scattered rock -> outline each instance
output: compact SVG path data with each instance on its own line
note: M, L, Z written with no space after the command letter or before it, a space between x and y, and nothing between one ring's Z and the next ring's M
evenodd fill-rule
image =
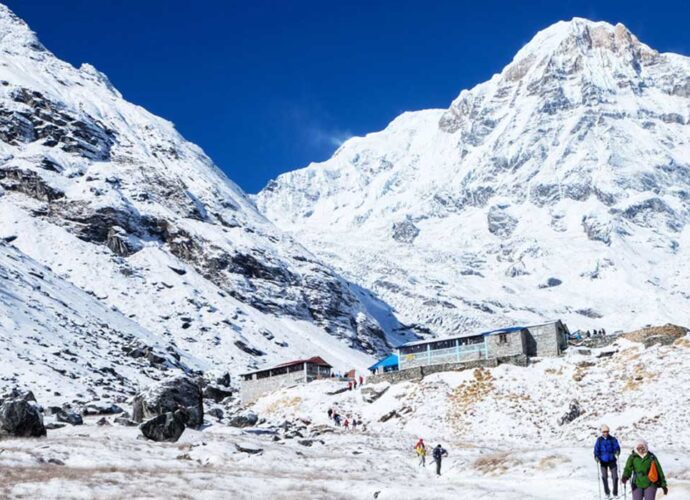
M154 417L140 425L140 429L143 435L148 439L159 442L177 442L184 431L190 416L188 412L184 409L180 409L173 412L168 412Z
M573 421L583 414L584 412L580 406L579 402L577 400L573 400L570 404L567 412L560 418L558 422L560 426L564 425Z
M224 414L224 413L222 409L218 407L210 408L207 412L207 414L214 417L219 421L223 420Z
M251 454L259 454L263 453L263 449L253 445L249 444L243 444L235 443L235 448L240 452Z
M667 324L663 326L649 327L620 335L621 337L631 341L643 343L646 348L656 344L665 345L671 345L678 339L687 335L689 331L687 328L671 324Z
M183 408L187 410L189 417L187 424L191 427L199 427L203 422L203 398L201 388L197 382L185 376L178 376L158 382L135 396L133 402L133 421L138 422Z
M45 425L46 430L53 430L60 429L66 427L66 424L52 422Z
M77 425L83 425L83 420L82 416L77 413L72 411L65 410L59 409L55 414L57 422L64 422L74 426Z
M99 426L110 426L112 425L109 420L105 417L102 417L95 423Z
M538 286L540 289L556 287L562 284L562 280L561 280L557 278L551 277L547 279L547 281L543 283Z
M246 427L251 427L257 424L258 420L258 415L251 411L246 411L241 413L234 416L229 422L230 426L243 428Z
M137 423L127 417L121 416L114 419L114 423L118 424L123 426L132 427L137 425Z
M392 418L396 418L399 417L397 410L393 410L388 413L382 416L379 420L381 422L386 422Z
M22 399L5 400L0 408L0 434L5 433L13 436L22 437L39 437L46 436L46 429L43 422L43 418L35 402Z
M384 385L382 388L380 384L370 386L366 386L362 387L361 392L362 397L364 401L368 403L372 403L377 400L389 389L390 385L388 384Z
M226 398L232 396L233 392L230 390L219 387L218 386L209 384L204 388L203 393L203 398L211 399L217 403L222 401Z
M115 404L105 403L89 403L82 409L82 414L86 416L101 415L110 415L123 413L124 411L121 407Z

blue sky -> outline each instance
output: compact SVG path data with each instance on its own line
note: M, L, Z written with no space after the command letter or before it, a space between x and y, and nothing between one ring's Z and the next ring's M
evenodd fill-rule
M59 57L77 65L87 61L105 73L126 98L174 122L183 136L200 145L229 176L248 192L255 192L280 173L328 158L344 138L381 129L402 111L447 106L462 90L485 80L508 63L516 51L539 30L557 21L577 16L623 23L644 42L659 50L690 54L688 1L510 1L393 1L323 0L318 1L142 0L4 0L6 4L29 23L45 45Z

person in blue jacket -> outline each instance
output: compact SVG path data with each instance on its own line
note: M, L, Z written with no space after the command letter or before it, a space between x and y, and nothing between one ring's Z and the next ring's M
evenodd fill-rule
M610 435L609 427L604 424L601 428L601 435L597 439L594 448L594 457L600 467L602 479L606 496L610 497L610 491L608 481L608 474L610 470L614 497L618 497L618 479L617 460L620 453L620 447L617 439Z

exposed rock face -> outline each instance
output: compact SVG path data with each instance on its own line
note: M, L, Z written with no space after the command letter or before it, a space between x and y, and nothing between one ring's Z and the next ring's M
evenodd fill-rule
M690 218L690 166L686 149L690 137L687 84L690 79L690 58L674 54L660 54L639 41L623 26L577 19L552 25L536 35L504 69L485 82L461 92L448 109L403 113L381 131L348 140L330 160L278 176L255 198L259 210L348 277L393 305L404 323L422 334L450 335L513 324L530 324L558 316L580 327L630 328L669 321L690 322L690 297L685 284L690 281L688 233ZM399 244L412 238L400 221L411 221L423 228L411 246ZM547 276L556 276L566 285L540 287ZM649 296L662 297L660 307L648 308ZM599 318L584 317L575 311L595 309ZM609 287L592 284L605 274ZM391 227L400 227L399 238L391 238Z
M140 430L145 437L151 440L156 441L177 442L184 431L189 418L188 413L183 409L179 409L173 412L167 412L152 418L140 425Z
M380 322L403 330L389 307L359 286L353 285L262 216L248 196L219 170L200 148L184 140L171 124L126 101L104 76L88 64L76 69L44 49L30 29L4 6L0 8L0 165L0 239L10 238L18 250L59 271L62 279L82 289L107 308L121 313L149 335L145 345L158 347L144 357L158 369L186 366L194 370L229 361L229 372L238 373L258 364L311 355L310 343L303 340L305 327L315 335L328 334L358 350L381 354L400 337L382 328ZM359 329L358 315L365 315L374 329ZM343 358L336 349L322 354L333 359ZM360 355L354 352L354 359L342 360L344 368Z
M46 430L44 426L42 416L36 404L30 401L20 399L16 400L5 400L0 407L0 434L6 434L17 437L39 437L46 436Z
M185 376L179 376L154 384L134 397L132 418L136 423L153 417L173 412L180 408L184 408L188 416L187 424L192 427L199 427L203 422L203 400L201 388L197 382Z

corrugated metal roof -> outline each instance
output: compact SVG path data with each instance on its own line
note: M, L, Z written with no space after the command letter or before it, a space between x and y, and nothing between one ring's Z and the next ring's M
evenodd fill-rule
M257 370L240 374L243 376L267 371L280 368L292 366L304 363L310 363L331 368L333 367L322 358L317 356L310 358L306 359L296 360L290 361L273 366L264 368Z
M471 337L485 336L503 333L511 333L525 329L527 327L519 326L512 327L509 327L488 331L476 333L468 333L455 336L409 342L396 347L398 348L412 346L444 341L453 340Z

